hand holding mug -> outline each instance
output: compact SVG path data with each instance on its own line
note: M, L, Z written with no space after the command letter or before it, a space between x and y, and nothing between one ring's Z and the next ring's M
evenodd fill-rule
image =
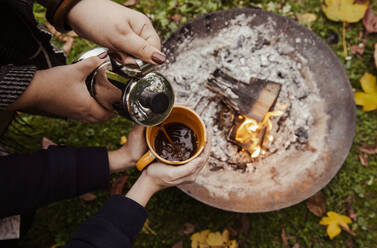
M126 195L129 198L139 203L140 205L145 206L152 195L158 191L165 188L180 185L186 183L190 183L194 182L197 176L206 163L209 157L212 143L211 142L212 136L210 132L207 132L207 142L202 153L196 158L187 164L178 166L167 165L160 162L153 163L144 170L139 178Z

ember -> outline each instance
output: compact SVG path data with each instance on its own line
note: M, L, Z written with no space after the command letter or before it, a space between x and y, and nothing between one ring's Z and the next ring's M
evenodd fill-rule
M273 111L266 114L264 118L261 122L257 122L256 120L252 119L242 116L237 117L244 120L241 124L236 131L235 140L240 143L246 145L245 149L250 153L252 158L258 158L261 154L263 155L268 148L270 143L273 141L273 137L271 133L272 128L272 124L270 118L271 117L275 117L280 116L284 113L281 111Z

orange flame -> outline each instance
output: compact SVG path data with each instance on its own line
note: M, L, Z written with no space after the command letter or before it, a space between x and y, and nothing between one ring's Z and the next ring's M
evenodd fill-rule
M273 136L271 135L272 125L270 118L279 116L283 114L283 111L273 111L266 114L264 118L261 122L257 122L256 120L248 118L243 116L239 116L240 119L245 119L236 132L235 140L243 144L247 144L246 150L250 153L252 158L257 158L260 154L264 154L267 149L269 144L273 141Z

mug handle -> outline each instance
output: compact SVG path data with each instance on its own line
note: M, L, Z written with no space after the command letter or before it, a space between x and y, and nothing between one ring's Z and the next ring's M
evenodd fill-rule
M136 164L136 168L140 171L141 171L149 164L155 159L155 156L149 151L143 155L137 162Z

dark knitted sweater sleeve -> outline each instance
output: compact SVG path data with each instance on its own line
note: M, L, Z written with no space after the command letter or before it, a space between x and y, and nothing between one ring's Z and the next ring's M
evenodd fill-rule
M102 247L121 248L127 248L132 247L138 234L142 228L147 217L147 213L144 207L140 205L136 202L122 195L112 195L110 198L95 215L91 217L81 225L80 229L75 233L70 241L65 248L98 248Z
M90 147L88 148L78 148L55 146L51 146L46 150L41 150L37 152L29 154L0 156L0 195L2 199L0 206L0 218L29 212L43 205L56 201L76 196L94 190L106 188L110 179L109 172L108 154L105 148Z
M0 111L6 109L9 105L13 103L21 96L32 80L37 69L37 67L32 65L23 66L3 65L0 68Z

